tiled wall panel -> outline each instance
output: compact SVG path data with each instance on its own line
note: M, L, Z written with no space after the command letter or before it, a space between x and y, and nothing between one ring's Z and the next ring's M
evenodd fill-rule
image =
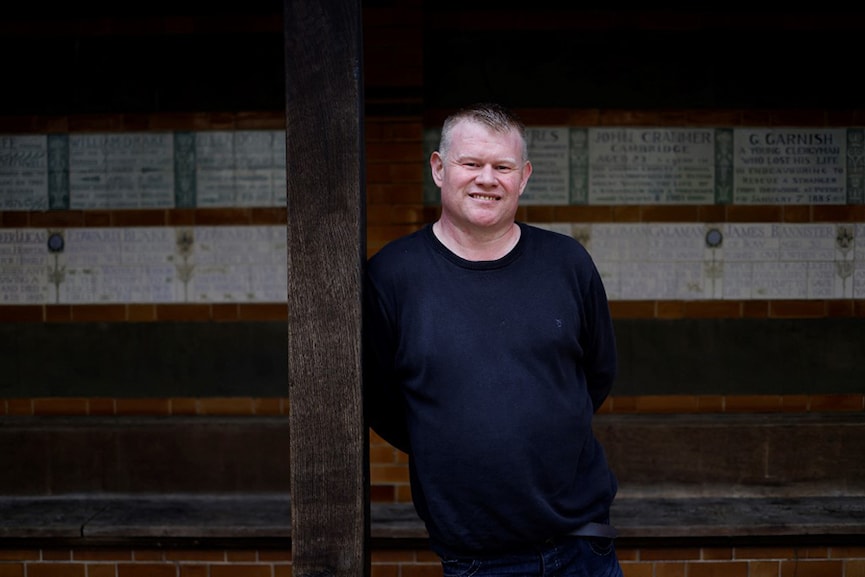
M40 229L24 228L0 230L0 305L147 303L282 303L287 299L286 228L280 225L252 226L204 226ZM591 223L537 223L541 226L578 238L594 256L611 300L640 300L865 299L865 223Z

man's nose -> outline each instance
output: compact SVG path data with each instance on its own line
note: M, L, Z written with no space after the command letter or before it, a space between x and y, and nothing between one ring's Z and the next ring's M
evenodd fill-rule
M476 179L478 181L484 183L495 183L496 179L495 176L495 172L492 165L486 164L481 169Z

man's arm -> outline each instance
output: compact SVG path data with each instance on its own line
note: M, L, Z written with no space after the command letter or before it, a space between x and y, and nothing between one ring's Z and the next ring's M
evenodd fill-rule
M363 310L363 338L362 342L364 414L368 424L375 432L396 448L409 454L409 446L405 407L402 394L393 374L393 361L395 354L395 339L387 315L376 294L371 282L367 279L364 287Z

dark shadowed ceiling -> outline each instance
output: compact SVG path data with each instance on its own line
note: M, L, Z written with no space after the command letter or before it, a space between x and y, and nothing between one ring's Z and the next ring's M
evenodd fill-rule
M423 13L423 88L367 85L367 95L378 101L415 101L421 107L446 108L472 100L495 99L516 107L570 107L861 108L859 85L865 13L856 9L838 9L824 3L818 6L761 8L761 3L690 3L680 6L621 2L599 8L541 0L517 5L488 2L405 2L382 0L362 3L362 9L385 11L412 5ZM4 54L0 95L0 115L231 110L281 110L284 106L282 0L211 3L157 0L137 3L55 2L13 2L4 6L0 29L0 54Z

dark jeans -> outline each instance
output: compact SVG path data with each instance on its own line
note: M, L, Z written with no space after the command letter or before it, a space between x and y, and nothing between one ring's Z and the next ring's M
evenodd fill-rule
M511 553L491 558L471 559L456 559L442 558L443 577L623 577L616 554L613 539L590 537L564 537L553 540L531 552Z

